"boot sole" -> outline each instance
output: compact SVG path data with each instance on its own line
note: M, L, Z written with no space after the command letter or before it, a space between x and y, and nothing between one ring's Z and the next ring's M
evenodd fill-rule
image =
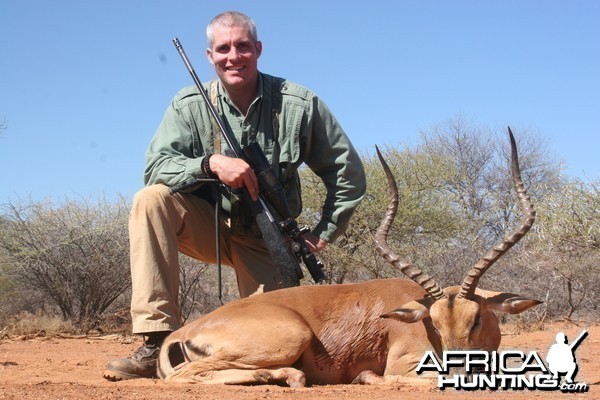
M104 370L103 375L104 378L110 381L116 382L124 380L138 379L143 378L154 378L157 376L145 376L133 374L129 374L125 372L107 369L108 370Z

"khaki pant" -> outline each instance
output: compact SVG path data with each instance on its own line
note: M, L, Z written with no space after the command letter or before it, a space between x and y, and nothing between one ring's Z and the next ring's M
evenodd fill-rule
M160 331L171 331L180 327L178 295L179 287L179 272L178 251L207 263L216 263L215 222L215 211L213 205L201 198L190 194L170 194L169 188L163 185L153 185L140 190L135 196L129 222L130 248L131 252L132 296L131 310L133 326L133 333L140 333ZM274 277L275 265L262 239L246 236L233 236L226 225L221 222L221 259L223 264L235 268L240 296L244 297L265 291L276 289Z

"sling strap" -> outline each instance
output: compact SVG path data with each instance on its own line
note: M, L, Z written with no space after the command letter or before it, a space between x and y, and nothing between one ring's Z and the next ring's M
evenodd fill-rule
M221 135L220 130L215 119L211 118L212 123L213 137L213 154L221 154ZM218 82L219 81L215 80L211 82L210 91L210 96L211 102L221 115L221 110L217 100L218 94L217 90Z

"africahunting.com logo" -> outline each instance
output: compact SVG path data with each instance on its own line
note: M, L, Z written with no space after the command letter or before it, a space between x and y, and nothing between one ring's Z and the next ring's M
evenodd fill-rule
M556 343L552 344L546 356L545 363L536 351L526 353L515 350L510 350L499 352L491 352L474 350L466 351L444 351L441 360L437 359L433 351L427 351L421 360L415 371L419 374L438 371L438 385L440 389L451 388L469 390L501 389L506 390L559 390L566 393L585 392L589 390L587 383L579 383L574 380L578 370L575 354L576 349L589 334L585 329L576 339L569 344L566 335L560 331L556 336ZM452 370L456 372L451 375Z

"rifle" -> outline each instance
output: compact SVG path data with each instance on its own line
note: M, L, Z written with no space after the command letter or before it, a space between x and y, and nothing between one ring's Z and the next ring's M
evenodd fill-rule
M251 200L247 193L244 197L249 204L266 244L279 272L276 278L280 286L284 287L297 286L303 276L299 261L301 259L309 271L315 283L321 283L325 281L325 275L323 271L323 265L308 248L302 236L309 228L299 228L296 222L292 217L283 188L262 150L257 143L253 143L242 149L233 135L229 132L220 116L210 100L206 90L200 81L183 48L178 39L174 37L173 42L192 78L204 100L222 135L235 157L243 159L254 171L258 179L260 192L256 201Z

